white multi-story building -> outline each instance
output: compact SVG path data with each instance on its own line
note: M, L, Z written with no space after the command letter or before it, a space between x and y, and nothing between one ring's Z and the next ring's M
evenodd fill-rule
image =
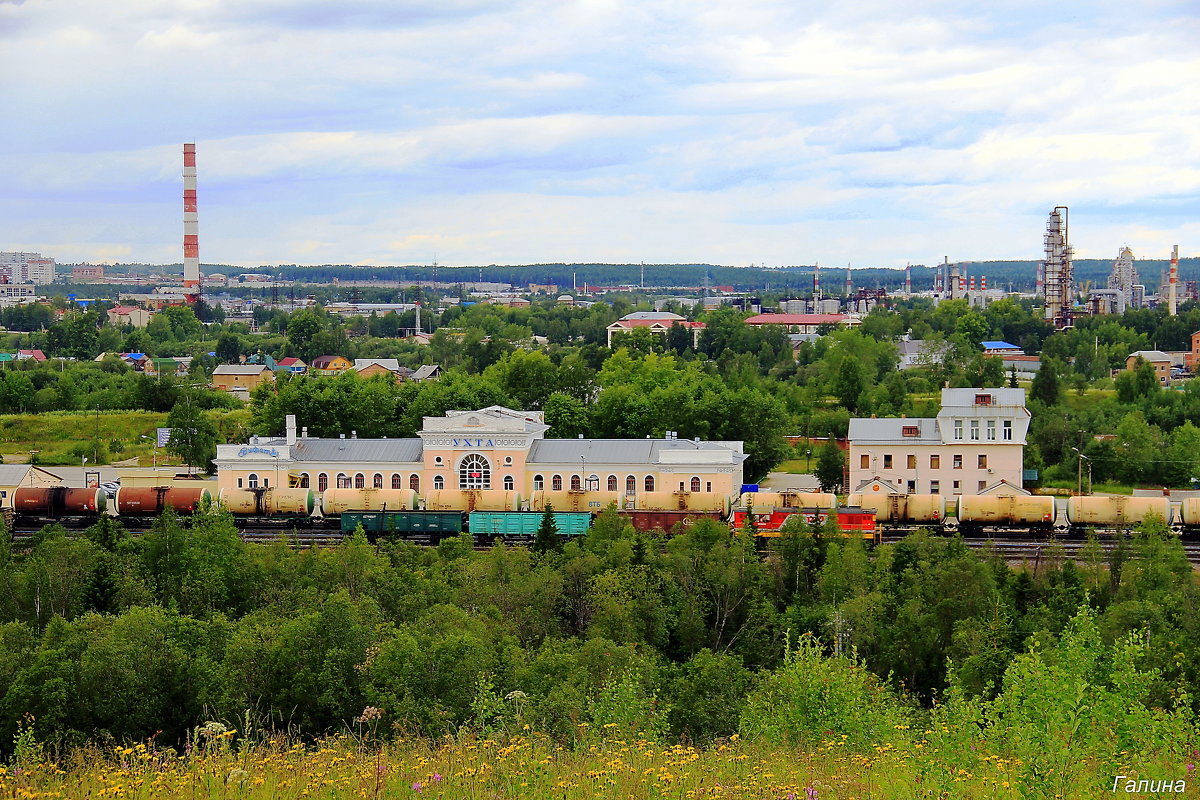
M1026 406L1023 388L962 388L942 390L942 406L936 418L851 418L849 428L849 487L852 492L876 479L893 485L900 493L977 494L1002 481L1021 488L1023 473L1023 453L1030 416Z
M0 252L0 278L7 278L7 282L13 284L29 283L39 285L53 283L55 276L55 261L51 258L45 258L40 253L18 252Z

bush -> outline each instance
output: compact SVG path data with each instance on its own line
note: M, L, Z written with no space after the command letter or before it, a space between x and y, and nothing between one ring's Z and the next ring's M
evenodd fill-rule
M826 740L844 739L847 745L859 749L903 737L910 724L909 714L893 693L854 656L824 657L820 643L810 634L805 634L785 656L785 665L764 680L761 687L748 696L739 728L743 736L778 744L814 746Z

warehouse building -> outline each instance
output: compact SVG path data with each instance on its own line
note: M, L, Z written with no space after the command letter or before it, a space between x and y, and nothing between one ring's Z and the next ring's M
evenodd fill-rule
M547 439L543 414L495 406L473 411L449 411L442 417L426 417L417 439L319 438L308 436L306 427L297 432L295 417L289 417L285 437L252 437L248 443L217 445L218 488L225 489L306 486L321 493L331 488L378 488L411 490L424 499L438 492L445 503L469 505L469 493L505 493L508 507L521 508L545 494L573 493L591 496L601 507L606 496L625 504L644 494L675 495L714 494L730 498L738 495L743 481L743 443L676 439Z
M1023 451L1030 417L1022 388L959 388L942 390L942 406L936 418L854 418L849 424L849 488L857 492L877 481L896 487L899 493L964 494L981 494L1002 481L1021 487L1023 476Z

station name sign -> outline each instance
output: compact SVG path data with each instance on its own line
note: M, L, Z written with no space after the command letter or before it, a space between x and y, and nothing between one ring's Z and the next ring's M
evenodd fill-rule
M238 457L244 457L248 455L255 454L267 455L273 458L278 457L279 453L277 449L273 448L266 448L254 446L241 447L238 453Z
M494 448L494 440L490 439L456 439L451 439L453 447Z

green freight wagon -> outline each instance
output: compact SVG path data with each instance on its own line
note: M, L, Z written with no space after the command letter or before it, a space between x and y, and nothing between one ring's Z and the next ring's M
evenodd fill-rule
M455 536L463 530L463 514L458 512L399 511L397 512L346 512L341 514L340 530L346 534L352 533L360 524L368 536L372 540L381 535L425 539L436 541L448 536Z
M476 511L469 514L468 527L470 532L478 541L479 537L522 538L531 538L535 537L543 516L543 512L506 512ZM587 512L553 512L558 534L566 536L576 536L586 534L592 522L592 515Z

